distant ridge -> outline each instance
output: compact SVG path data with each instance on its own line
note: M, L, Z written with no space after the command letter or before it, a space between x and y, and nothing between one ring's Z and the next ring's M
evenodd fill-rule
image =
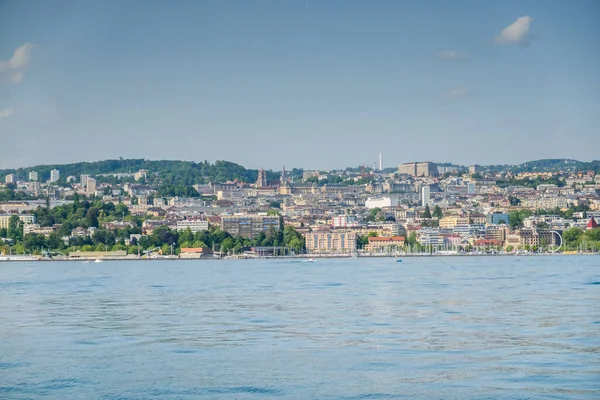
M207 161L198 162L174 160L116 159L108 159L94 162L83 162L64 164L40 165L22 168L0 170L0 178L8 174L16 174L18 179L26 181L29 171L37 171L42 181L49 179L51 169L60 169L61 177L76 176L83 174L93 175L123 173L134 173L141 169L146 169L151 173L158 173L162 181L168 182L173 180L184 182L189 185L209 180L221 182L235 180L246 182L253 182L257 179L258 169L248 169L238 164L228 161L219 160L212 164ZM600 159L587 162L571 159L541 159L529 161L516 165L511 164L482 166L486 170L493 172L503 170L515 172L550 172L563 171L567 172L590 171L600 174ZM289 171L289 176L300 176L303 170L295 168ZM268 179L277 179L279 171L267 171ZM457 165L446 162L437 164L442 166ZM393 171L393 168L387 168L386 171Z

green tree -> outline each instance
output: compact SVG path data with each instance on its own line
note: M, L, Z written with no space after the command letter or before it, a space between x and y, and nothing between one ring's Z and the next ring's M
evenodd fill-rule
M433 216L434 217L440 219L443 217L443 214L441 209L438 204L434 207Z
M20 241L23 237L23 225L18 215L12 215L9 219L9 225L7 233L9 238L13 239L15 241Z
M98 227L99 223L98 218L98 209L94 208L95 207L90 207L87 211L85 216L86 222L87 227Z
M567 249L576 249L579 244L580 239L584 233L581 229L573 227L566 230L562 233L562 235L566 250Z
M431 212L429 208L429 205L427 205L426 204L425 209L421 216L423 218L429 219L433 217L432 216Z

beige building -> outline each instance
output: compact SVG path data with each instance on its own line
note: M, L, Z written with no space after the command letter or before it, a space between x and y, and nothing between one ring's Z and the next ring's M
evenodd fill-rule
M372 253L389 253L399 251L403 249L405 242L405 238L402 236L393 236L389 237L368 237L368 243L365 248L365 251Z
M456 226L460 226L469 225L470 221L468 217L456 216L448 216L441 218L439 221L439 227L442 228L453 228Z
M89 195L95 195L97 188L97 184L96 179L89 177L87 177L86 181L86 193Z
M411 162L409 163L405 163L399 166L398 171L399 174L404 174L414 176L425 176L423 177L437 176L438 174L437 164L430 162Z
M344 230L333 231L326 230L322 231L318 231L305 233L306 247L308 253L334 253L351 254L356 252L356 233L352 231Z
M34 224L35 222L35 216L33 215L17 214L0 214L0 229L4 228L8 229L10 224L10 219L13 215L17 215L22 223L25 225L30 224Z

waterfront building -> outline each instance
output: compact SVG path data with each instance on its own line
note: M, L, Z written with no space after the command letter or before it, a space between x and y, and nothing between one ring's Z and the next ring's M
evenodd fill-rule
M390 253L400 251L403 249L405 242L405 238L402 236L392 236L390 237L368 237L368 243L364 250L371 253Z
M276 230L280 229L281 220L279 216L267 216L251 214L245 215L223 216L221 219L221 226L223 230L229 233L233 236L241 236L247 238L253 238L257 236L262 232L267 232L272 227Z
M431 246L435 247L443 245L443 237L441 234L439 229L435 228L422 228L418 233L418 240L421 245L426 246Z
M356 252L356 233L349 231L338 231L324 230L305 233L306 248L308 253L333 253L352 254Z

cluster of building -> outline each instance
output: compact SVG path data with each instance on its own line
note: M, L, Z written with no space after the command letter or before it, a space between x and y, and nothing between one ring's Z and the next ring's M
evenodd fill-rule
M591 172L569 173L564 172L515 174L505 171L491 173L478 166L472 166L461 174L458 167L437 165L432 162L412 162L400 165L395 172L313 171L305 171L302 177L290 178L284 168L278 181L268 181L265 170L259 171L257 182L216 182L193 186L203 196L199 198L160 197L152 185L142 183L151 172L142 170L134 174L138 183L111 185L99 182L98 176L84 175L66 178L69 185L54 186L61 173L57 170L51 171L49 182L39 183L37 172L31 171L27 182L18 181L15 175L6 175L6 182L27 193L48 195L51 205L68 202L67 198L75 193L96 197L108 202L125 204L131 213L146 216L142 234L149 234L158 227L165 226L179 231L189 229L193 232L206 231L212 224L235 236L253 238L270 230L279 230L288 224L304 235L307 253L350 254L361 252L373 254L415 250L434 252L463 251L467 249L486 249L507 250L540 247L550 248L559 246L561 232L571 227L592 228L600 215L600 176ZM6 226L11 215L17 213L29 233L51 234L52 227L39 227L29 212L44 200L34 201L0 203L0 228ZM575 212L572 217L564 218L557 214L528 216L517 226L511 226L510 212L525 210L563 210L584 204L588 212ZM536 187L498 185L498 181L533 179L537 177L558 181L562 184L541 184ZM119 220L108 227L118 228ZM86 231L72 234L90 234Z

